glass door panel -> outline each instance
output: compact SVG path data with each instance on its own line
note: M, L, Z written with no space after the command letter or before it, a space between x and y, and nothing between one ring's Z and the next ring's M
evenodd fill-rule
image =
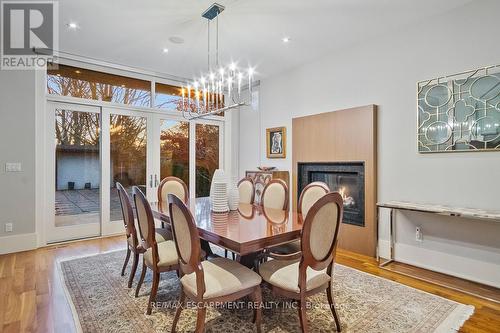
M160 119L160 180L170 176L174 176L183 180L189 189L189 123L184 121Z
M220 156L220 129L219 125L197 123L195 129L195 134L196 168L195 172L196 176L196 197L205 197L210 195L210 190L211 180L215 170L219 168Z
M123 219L116 184L118 181L124 187L132 199L132 186L138 186L145 194L147 186L146 180L147 174L147 118L139 116L112 114L109 117L110 121L109 136L110 146L110 166L109 164L111 189L110 192L110 221L117 221Z
M62 241L80 238L96 236L100 235L101 209L101 192L100 109L96 107L87 107L54 103L49 105L48 109L51 133L48 144L49 153L52 157L49 162L49 170L52 170L48 183L54 184L49 199L54 208L49 217L47 236L47 242Z

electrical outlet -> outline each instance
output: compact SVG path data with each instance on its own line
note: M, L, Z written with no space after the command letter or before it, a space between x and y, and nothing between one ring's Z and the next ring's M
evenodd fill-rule
M416 241L419 242L423 242L423 235L422 228L419 226L417 226L416 229Z
M5 232L13 232L13 223L5 223Z
M22 171L22 167L21 163L15 163L9 162L5 164L5 168L6 172L20 172Z

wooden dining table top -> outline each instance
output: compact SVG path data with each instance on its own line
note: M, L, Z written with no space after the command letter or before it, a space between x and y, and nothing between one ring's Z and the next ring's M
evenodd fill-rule
M287 211L279 209L266 208L251 204L240 203L238 210L221 213L212 212L209 196L189 200L187 205L193 216L199 232L200 238L207 241L232 251L242 256L261 251L265 248L289 242L300 238L303 223L301 215L294 211ZM155 218L164 222L169 229L170 222L167 202L152 202L151 207Z

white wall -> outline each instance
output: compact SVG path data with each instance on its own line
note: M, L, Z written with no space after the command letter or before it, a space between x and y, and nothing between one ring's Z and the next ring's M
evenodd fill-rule
M4 247L15 243L20 239L27 240L24 238L2 237L17 235L28 235L30 248L37 241L34 237L35 227L35 99L35 71L10 71L2 70L0 74L0 188L0 254ZM22 164L22 172L5 172L5 162L18 162ZM5 223L13 223L13 233L5 233Z
M370 104L379 105L378 146L378 201L400 200L500 210L499 192L500 186L500 152L435 154L427 155L418 154L416 147L416 82L422 80L488 65L500 63L500 45L498 41L500 1L486 0L474 2L411 28L395 31L352 48L339 52L273 77L262 79L260 88L261 94L259 115L245 116L243 112L240 117L240 171L260 165L270 165L291 171L292 133L292 117L331 111ZM495 224L415 214L398 215L398 246L402 245L396 255L399 260L418 264L429 263L428 267L491 284L500 286L500 243L491 239L500 239L500 223ZM266 127L287 126L288 140L287 159L269 161L265 156L265 140L260 140L260 148L255 147L256 137L264 138ZM416 225L423 225L424 243L415 244L413 240ZM387 221L382 220L381 239L388 240Z

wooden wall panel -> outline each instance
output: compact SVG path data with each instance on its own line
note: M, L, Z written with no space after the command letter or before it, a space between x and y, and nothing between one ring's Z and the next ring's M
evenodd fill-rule
M365 161L365 227L360 227L347 224L342 224L339 237L339 247L348 250L371 256L376 256L377 230L376 226L377 162L376 152L377 148L377 123L376 118L377 108L374 104L366 106L337 111L296 118L292 122L292 155L293 167L292 178L293 206L296 210L298 196L297 191L297 163L302 162L328 162Z

